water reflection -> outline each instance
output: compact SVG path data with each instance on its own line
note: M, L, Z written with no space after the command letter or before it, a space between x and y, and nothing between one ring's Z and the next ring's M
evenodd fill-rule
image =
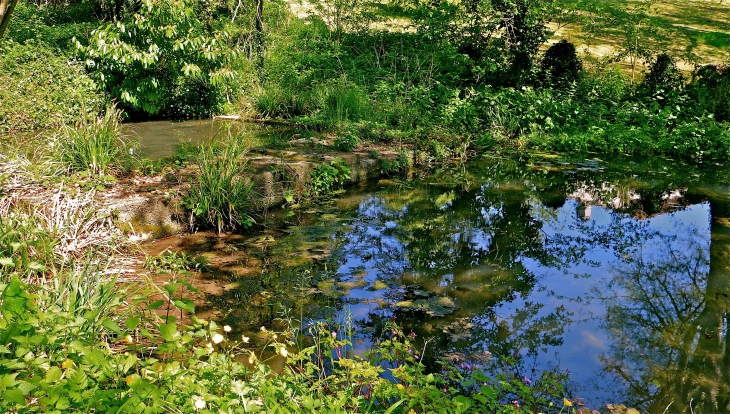
M291 233L271 255L298 255L313 242L326 244L331 256L302 283L300 270L278 274L275 292L310 293L305 302L289 299L288 305L300 308L305 319L323 317L327 309L350 312L362 329L355 350L361 353L376 336L384 321L394 318L429 344L428 355L456 353L489 364L484 355L514 355L523 374L553 367L571 371L570 391L595 409L606 403L622 403L651 412L663 412L671 402L671 412L690 412L690 400L696 412L730 412L730 353L727 348L727 308L730 291L730 224L725 218L730 208L729 188L717 178L729 176L726 170L667 169L665 160L589 160L567 161L550 157L529 156L525 157L498 157L432 173L416 180L378 186L348 195L349 205L337 212L340 221L323 220L313 226L290 228Z

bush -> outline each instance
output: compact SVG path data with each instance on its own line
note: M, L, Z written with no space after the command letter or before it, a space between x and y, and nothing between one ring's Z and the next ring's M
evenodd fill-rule
M76 38L76 45L80 54L86 59L92 72L110 95L127 107L153 115L162 113L172 107L174 98L182 94L189 103L181 105L195 107L201 91L205 95L213 93L212 89L219 88L217 93L225 95L226 82L235 75L229 65L233 60L234 52L226 41L225 34L208 30L195 11L198 3L192 0L143 0L133 20L108 23L94 30L86 45ZM180 108L173 108L171 114L178 113Z
M334 187L341 186L351 179L351 172L349 167L347 167L342 159L337 158L327 163L320 164L310 172L309 191L311 195L316 196L323 195L333 190Z
M659 54L651 65L650 69L643 82L643 86L647 91L650 96L656 94L661 91L668 93L672 91L676 91L682 88L684 84L684 80L682 74L676 66L673 58L665 53Z
M698 69L694 76L693 80L687 88L691 97L698 103L701 108L715 115L716 121L725 122L730 122L730 70L728 66L707 65Z
M95 114L102 111L106 103L96 84L85 72L82 64L57 54L44 44L30 41L23 46L5 38L0 51L0 92L0 133L23 131L41 128L55 128L74 122L77 114L86 111Z
M582 63L577 55L574 44L562 39L561 41L553 45L548 49L543 57L541 67L546 84L554 88L564 89L576 83L582 70Z

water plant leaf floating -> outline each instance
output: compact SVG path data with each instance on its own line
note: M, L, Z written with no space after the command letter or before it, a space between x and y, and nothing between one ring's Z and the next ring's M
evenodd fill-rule
M441 317L452 314L459 309L454 303L451 298L444 296L439 296L426 299L422 299L401 301L395 304L396 309L403 312L415 312L424 313L431 317Z

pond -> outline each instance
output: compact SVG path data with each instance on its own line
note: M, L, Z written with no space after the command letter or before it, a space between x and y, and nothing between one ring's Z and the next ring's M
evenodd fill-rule
M173 155L180 143L200 144L212 138L231 136L243 137L245 144L251 147L259 146L271 140L273 136L272 132L284 129L261 124L221 120L203 119L201 120L172 121L167 120L132 123L126 123L124 133L140 142L139 155L143 157L155 160Z
M284 209L278 218L261 218L268 227L252 238L233 236L223 240L203 234L185 248L218 259L216 273L206 276L228 286L221 295L211 295L211 306L221 311L227 323L235 323L244 331L261 325L274 326L282 319L310 321L329 318L337 322L355 324L354 351L361 354L369 347L386 320L394 319L426 346L425 363L436 370L435 356L455 356L488 369L505 355L516 359L516 369L529 378L551 367L570 372L569 393L594 409L608 403L619 403L650 412L663 412L671 403L674 411L689 411L690 401L710 401L700 411L727 411L730 392L730 354L727 322L730 286L730 169L722 165L690 166L667 158L571 158L548 154L533 153L516 155L488 155L464 164L445 165L407 178L393 178L367 183L308 209Z

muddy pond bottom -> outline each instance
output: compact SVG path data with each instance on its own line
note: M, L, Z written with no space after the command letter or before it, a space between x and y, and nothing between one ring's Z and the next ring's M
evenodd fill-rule
M730 411L730 349L727 342L727 311L730 299L730 169L721 165L696 167L665 159L577 159L535 153L510 156L491 155L465 164L440 167L411 178L395 178L368 183L309 209L285 209L275 223L253 237L218 238L204 235L181 248L209 256L224 290L208 298L226 323L235 323L244 331L262 326L276 326L282 317L303 325L327 318L354 328L354 352L360 354L370 347L386 321L395 320L422 345L427 342L424 364L437 371L436 357L452 356L488 370L501 364L501 356L515 357L518 372L529 379L552 367L570 373L569 396L581 399L589 407L597 409L608 403L628 405L650 413L662 413L671 404L671 412L690 412L690 401L695 412Z

